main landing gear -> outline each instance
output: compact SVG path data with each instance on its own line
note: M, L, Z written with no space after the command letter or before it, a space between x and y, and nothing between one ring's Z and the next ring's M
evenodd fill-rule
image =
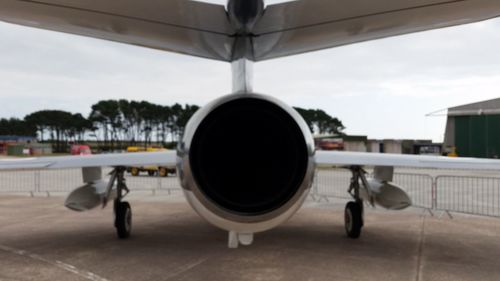
M126 185L124 176L125 168L117 168L115 169L117 184L117 196L114 202L115 222L115 226L117 234L120 239L125 239L129 237L131 233L132 225L132 211L129 203L121 200L130 192Z
M114 201L114 208L115 220L114 225L116 229L117 235L120 239L125 239L129 237L131 233L132 225L132 212L130 204L122 199L129 193L124 176L126 169L125 167L116 167L111 173L111 177L107 187L106 193L103 199L103 207L105 207L109 198L111 197L112 190L116 181L116 198Z
M354 239L359 238L362 228L364 224L364 207L362 198L360 196L360 180L369 196L370 191L367 187L367 182L365 176L365 172L360 166L354 166L350 168L352 175L350 185L348 192L352 196L354 200L347 203L345 207L344 217L345 229L347 236Z
M129 237L131 232L132 220L132 213L130 205L128 202L121 202L116 199L114 203L115 219L115 226L117 234L120 239L125 239Z
M361 229L363 226L363 206L362 202L351 201L346 204L344 215L345 229L347 236L354 239L359 237L361 233Z

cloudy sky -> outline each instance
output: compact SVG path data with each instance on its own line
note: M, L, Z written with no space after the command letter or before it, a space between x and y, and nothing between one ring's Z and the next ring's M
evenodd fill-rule
M442 141L446 117L425 117L427 113L452 106L500 97L500 19L485 22L395 37L257 63L254 71L256 92L272 95L294 106L322 109L342 120L348 133L367 135L371 138L423 138ZM142 99L161 104L169 105L176 102L202 105L215 98L230 93L230 64L77 36L0 23L0 117L22 117L31 112L43 109L60 109L87 115L92 104L101 99Z

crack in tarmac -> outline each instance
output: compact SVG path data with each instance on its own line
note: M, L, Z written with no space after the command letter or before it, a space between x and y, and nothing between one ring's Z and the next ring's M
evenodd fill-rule
M180 275L181 274L190 270L206 261L209 258L202 258L202 259L186 265L186 266L181 267L177 270L170 274L164 277L164 280L168 280Z
M3 245L0 245L0 250L13 254L21 256L30 258L44 263L57 267L66 271L72 273L89 280L96 281L111 281L96 274L89 271L80 269L70 264L57 260L53 261L43 257L37 254L24 250L17 249Z

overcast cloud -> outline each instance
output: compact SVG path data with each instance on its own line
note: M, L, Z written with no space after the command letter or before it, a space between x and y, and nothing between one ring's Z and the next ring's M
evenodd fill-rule
M456 105L498 97L500 82L500 19L485 22L401 36L257 63L255 67L255 91L275 96L291 105L309 108L320 108L341 119L347 128L346 133L367 135L371 138L430 138L440 142L444 131L445 117L425 117L426 113ZM230 92L230 66L225 63L77 36L0 23L0 102L1 106L0 117L22 117L31 112L43 109L60 109L88 115L91 104L103 99L142 99L161 104L192 103L202 105L215 98Z

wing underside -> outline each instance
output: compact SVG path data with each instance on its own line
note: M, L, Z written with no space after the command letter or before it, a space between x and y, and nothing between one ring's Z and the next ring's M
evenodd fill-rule
M45 29L81 35L174 52L207 58L226 61L230 59L229 54L231 49L232 39L228 36L233 33L232 26L228 22L224 6L192 1L178 0L129 0L111 1L89 0L1 0L0 5L0 20L12 23Z
M500 16L500 1L496 0L387 0L380 1L366 0L300 0L268 6L263 17L258 23L254 32L257 36L254 40L255 60L262 60L291 55L349 44L392 36L480 21Z
M236 30L231 23L224 6L185 0L132 0L110 1L88 0L1 0L0 5L0 20L17 24L87 36L201 57L225 61L236 59ZM255 61L259 61L392 36L474 22L496 17L500 15L500 1L495 0L299 0L268 6L250 34L250 46L243 51L245 57Z

